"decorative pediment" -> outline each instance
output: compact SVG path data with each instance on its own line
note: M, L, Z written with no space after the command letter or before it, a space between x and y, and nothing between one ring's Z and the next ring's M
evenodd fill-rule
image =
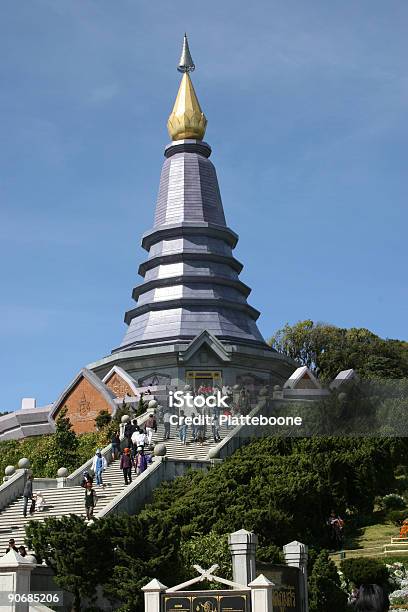
M206 330L203 330L200 334L195 337L190 343L188 347L180 356L180 360L187 363L194 355L204 347L206 347L209 351L214 353L222 362L229 362L231 359L223 344L214 336Z
M83 368L70 383L54 404L50 413L50 419L56 420L60 412L63 408L67 408L67 415L71 422L76 433L83 433L95 430L95 418L103 409L113 415L116 411L116 405L114 401L115 394L90 370Z
M303 366L296 369L284 385L284 389L320 389L322 388L319 382L307 366Z
M171 381L171 376L167 374L158 372L154 372L140 378L138 381L140 387L144 388L151 387L149 388L165 387L166 385L170 385Z
M102 381L117 397L121 398L126 395L135 396L139 394L136 382L123 368L115 365L111 369L105 376Z
M359 382L359 377L354 369L347 369L349 370L344 370L339 373L330 385L330 389L336 389L341 386Z

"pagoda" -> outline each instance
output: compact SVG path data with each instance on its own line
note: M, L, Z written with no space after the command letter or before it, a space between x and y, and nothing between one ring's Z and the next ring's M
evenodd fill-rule
M133 289L134 307L126 312L125 321L128 326L122 342L109 356L88 366L99 378L103 378L115 366L128 373L140 388L152 385L181 387L187 383L197 388L198 384L216 385L243 385L252 390L264 385L283 384L295 368L292 362L269 347L256 326L260 312L247 302L251 289L238 278L243 266L232 254L239 237L226 223L215 167L210 160L211 148L204 140L207 120L200 106L190 75L194 68L186 34L178 68L182 76L176 100L167 124L171 141L165 149L153 227L142 236L142 246L147 252L147 257L138 269L143 281Z

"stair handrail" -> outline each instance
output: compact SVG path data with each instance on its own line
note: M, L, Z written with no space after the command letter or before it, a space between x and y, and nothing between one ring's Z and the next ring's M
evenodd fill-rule
M15 473L0 485L0 510L2 510L11 503L23 495L26 478L26 474L27 470L23 469L17 469Z
M248 431L248 435L242 437L250 439L251 435L250 434L255 428L251 425L243 424L235 426L215 447L213 447L210 449L206 459L209 459L215 456L219 457L225 447L229 445L233 439L238 437L240 433L247 429ZM261 398L257 403L250 411L247 416L251 418L257 414L267 403L267 399ZM226 452L222 454L225 456L230 455L227 448Z
M92 465L94 454L90 459L85 462L78 468L73 472L66 478L66 486L69 487L75 486L80 484L82 477L84 471L89 471ZM101 450L101 455L106 459L108 464L112 462L112 444L110 443Z
M157 482L155 481L161 482L160 473L165 467L165 458L161 457L155 457L152 463L148 466L144 472L134 479L130 485L126 487L121 491L110 501L99 510L96 515L97 518L102 518L108 515L118 513L125 511L130 514L127 504L132 503L132 498L135 494L135 490L145 487L153 490ZM149 493L146 498L151 497ZM155 474L157 478L153 478Z

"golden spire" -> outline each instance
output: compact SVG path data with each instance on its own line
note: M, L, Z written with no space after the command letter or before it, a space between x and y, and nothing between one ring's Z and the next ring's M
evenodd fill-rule
M207 120L201 108L189 75L190 71L194 70L194 66L188 46L187 37L185 33L184 38L182 56L177 70L184 73L182 78L177 96L172 112L169 117L167 125L169 134L173 141L187 139L193 139L202 140L206 131Z

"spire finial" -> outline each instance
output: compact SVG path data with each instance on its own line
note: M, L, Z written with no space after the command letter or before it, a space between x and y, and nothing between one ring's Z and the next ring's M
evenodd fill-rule
M184 35L182 51L177 70L183 73L193 72L195 68L190 51L186 32Z
M207 123L207 119L202 111L192 83L189 74L195 68L188 45L187 35L185 33L182 52L178 69L183 75L173 110L169 117L167 126L170 136L173 141L187 139L203 140Z

